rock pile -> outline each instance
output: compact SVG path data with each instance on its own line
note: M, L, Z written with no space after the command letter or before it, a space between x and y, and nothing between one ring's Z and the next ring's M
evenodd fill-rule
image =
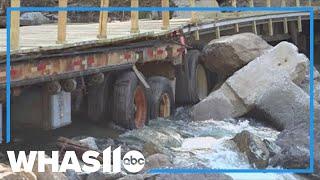
M205 48L204 51L206 64L209 69L214 70L222 71L226 70L225 77L231 75L222 85L220 88L212 92L208 97L197 104L193 108L191 114L194 121L206 120L211 119L220 121L230 118L236 118L244 116L250 117L264 121L281 132L275 143L264 142L245 131L232 138L237 144L240 151L246 154L251 164L258 168L265 168L270 165L276 167L280 166L286 168L300 169L309 167L310 147L310 138L309 134L310 120L310 104L309 85L310 79L314 79L315 85L314 117L315 125L315 152L320 149L320 143L316 140L320 140L320 133L316 128L320 126L319 114L320 110L319 99L319 74L315 69L313 77L309 77L309 61L305 55L299 53L297 47L290 43L286 42L281 42L276 46L266 51L252 60L253 54L239 58L244 53L233 50L234 55L226 58L225 61L217 60L218 53L214 52L217 48ZM320 169L318 164L319 160L319 155L315 153L315 162L317 171L314 175L319 176ZM234 45L222 46L221 52L226 51L230 52L230 47L236 47L239 43L233 42ZM231 37L225 37L221 42L232 42ZM216 40L210 46L220 41ZM240 61L234 61L234 59L243 59ZM207 63L211 61L216 63ZM233 74L234 70L238 70Z
M219 89L213 92L205 99L193 107L192 115L194 120L209 120L207 119L222 120L228 118L233 118L242 116L252 110L256 105L259 99L272 88L283 88L282 83L300 83L305 77L307 71L308 59L303 54L299 54L297 47L292 44L286 42L282 42L261 56L257 58L236 72L230 77L225 82Z

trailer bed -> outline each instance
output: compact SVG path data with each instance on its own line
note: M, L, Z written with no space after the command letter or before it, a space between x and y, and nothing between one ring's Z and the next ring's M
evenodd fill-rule
M140 32L135 34L130 33L130 21L122 22L114 22L108 23L107 30L107 39L98 39L97 36L99 23L83 24L68 24L66 34L67 32L67 42L63 44L56 44L57 30L57 24L50 24L35 26L29 26L21 27L20 30L21 37L20 40L20 49L16 51L12 51L12 54L27 52L37 51L42 50L42 51L54 49L58 49L98 43L109 44L115 42L127 40L131 40L136 39L140 37L156 36L160 36L181 28L188 24L189 19L179 19L175 20L170 20L170 29L166 30L161 29L162 20L140 20L139 27L140 25ZM0 29L0 54L3 55L6 51L6 29Z
M57 36L57 24L48 24L36 26L25 26L20 28L20 45L18 50L11 50L11 55L54 50L85 46L108 45L118 42L127 42L141 38L149 38L147 37L155 38L169 34L174 31L179 30L185 30L191 27L190 31L203 30L202 25L211 25L212 27L223 26L236 23L237 21L242 22L251 22L255 19L258 18L267 20L267 18L287 17L300 15L305 15L308 13L286 12L258 12L252 13L248 12L228 13L220 13L217 19L211 18L214 17L213 12L205 14L209 17L202 17L197 24L193 24L190 22L190 18L186 19L171 19L169 29L165 30L162 29L162 20L139 20L140 33L130 33L131 21L115 22L109 22L107 26L107 39L99 39L97 38L99 23L73 24L68 24L66 32L66 42L62 44L56 44ZM0 59L6 55L6 29L0 29Z

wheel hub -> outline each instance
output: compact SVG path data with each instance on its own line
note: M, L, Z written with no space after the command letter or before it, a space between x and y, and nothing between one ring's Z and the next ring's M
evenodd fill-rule
M206 73L204 68L200 63L197 67L196 71L197 89L197 95L199 99L200 100L201 100L207 97L208 93L208 87Z
M165 118L170 116L171 112L171 107L169 95L167 93L163 93L165 94L161 95L160 102L159 117L163 117Z
M141 86L138 86L135 91L134 96L135 114L135 124L136 128L142 128L145 124L147 117L147 110L146 97L144 92Z

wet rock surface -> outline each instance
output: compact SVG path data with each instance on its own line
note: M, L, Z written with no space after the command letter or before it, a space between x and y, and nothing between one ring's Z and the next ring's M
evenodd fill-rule
M10 166L0 163L0 179L5 180L15 180L19 179L26 180L37 180L37 176L34 173L30 172L12 172Z
M145 166L143 170L143 172L145 172L151 169L160 168L166 168L173 167L173 165L170 159L167 155L161 154L155 154L148 157L147 157Z
M257 168L262 169L266 168L268 166L269 158L270 156L269 151L265 143L258 137L254 135L247 131L243 131L235 136L232 140L236 143L238 148L239 148L240 152L245 153L249 160L250 164Z
M169 180L167 179L174 180L196 180L194 179L201 180L213 179L222 180L234 180L230 176L222 174L182 174L180 175L160 175L156 176L155 180Z
M310 125L309 120L305 121L300 121L296 123L292 124L280 133L275 143L281 148L281 152L274 157L271 162L275 166L281 166L287 168L308 168L310 164L310 138L309 134L310 130ZM315 172L313 175L320 178L320 169L319 164L320 156L319 158L320 141L319 143L320 133L318 128L320 125L320 121L319 117L320 107L316 106L315 108L314 121L315 122L314 127L315 134L314 139L314 152L315 162L314 160L315 168Z

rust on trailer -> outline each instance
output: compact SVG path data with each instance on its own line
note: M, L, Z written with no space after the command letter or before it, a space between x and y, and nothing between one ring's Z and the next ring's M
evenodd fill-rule
M12 33L11 66L10 70L12 87L76 77L86 75L103 72L112 69L118 69L122 67L128 68L136 63L157 62L169 62L174 65L181 64L182 60L182 56L185 51L185 40L179 42L179 38L189 37L195 34L195 39L198 41L201 33L209 33L216 34L216 37L220 37L220 31L226 30L230 27L236 27L237 32L245 26L253 26L254 33L257 33L256 26L263 23L269 25L269 29L270 35L273 35L273 28L272 24L280 21L286 24L289 20L298 22L299 28L301 24L301 17L305 18L309 14L301 12L237 12L233 13L211 12L202 13L198 12L190 12L190 18L180 19L168 19L168 12L163 12L163 20L143 20L139 19L139 12L133 11L131 21L119 22L106 22L106 13L102 13L99 23L83 24L67 24L65 21L66 12L60 12L58 24L49 24L37 26L28 26L24 27L14 26L11 29ZM0 89L5 86L6 74L5 70L6 48L6 29L0 29ZM146 43L155 40L159 40L163 44L150 44L144 47L127 49L125 46L133 43ZM67 6L67 0L60 0L60 6ZM101 6L108 6L108 0L101 0ZM133 7L138 7L138 0L131 0ZM168 7L168 0L162 0L162 7ZM103 52L90 52L99 48L105 48ZM190 0L192 6L195 6L195 0ZM212 6L217 6L217 3L213 0ZM113 47L120 47L116 50L109 50ZM236 0L233 0L233 6L236 6ZM15 0L17 7L20 0ZM270 1L266 1L268 6L270 6ZM73 52L83 52L87 52L78 54ZM301 5L297 0L297 6ZM173 37L175 33L180 34ZM251 0L251 7L254 0Z
M176 44L162 44L152 47L134 49L130 50L120 50L100 53L96 53L84 55L79 55L67 57L56 57L45 59L41 59L37 61L29 61L21 63L16 63L12 65L10 70L11 76L12 85L15 86L15 82L24 80L25 81L33 79L39 79L39 81L47 77L48 78L56 76L63 74L68 74L76 72L84 72L90 70L97 70L111 66L125 65L126 64L143 63L155 61L159 61L174 60L180 62L182 61L182 55L184 50L183 46ZM4 66L0 66L0 84L4 85L6 80L6 72Z

